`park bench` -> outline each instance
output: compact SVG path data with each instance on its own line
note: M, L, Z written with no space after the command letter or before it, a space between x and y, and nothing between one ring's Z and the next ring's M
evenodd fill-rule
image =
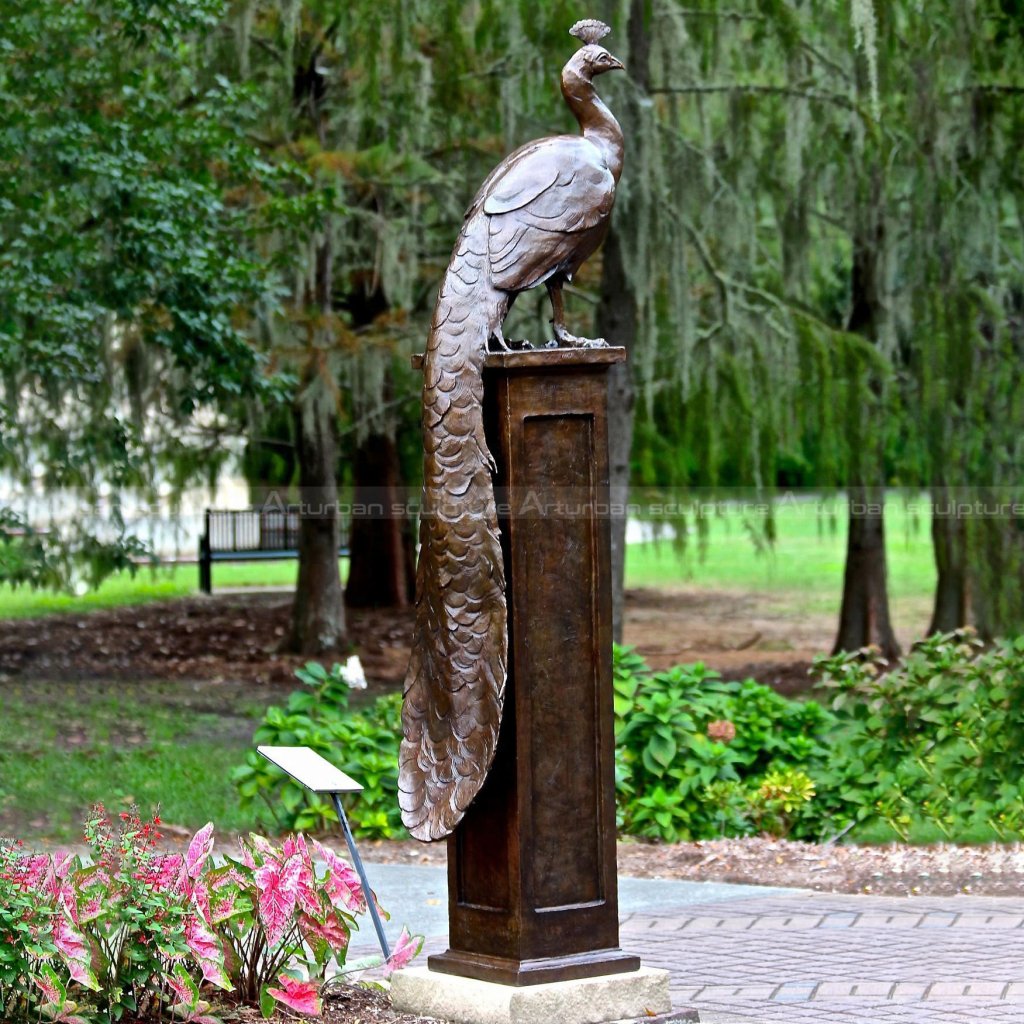
M207 594L212 593L212 566L214 562L264 561L294 559L298 557L300 515L298 511L284 508L249 508L233 510L206 509L204 515L204 531L200 537L198 557L200 590ZM339 523L339 556L346 557L350 554L347 526L342 519Z

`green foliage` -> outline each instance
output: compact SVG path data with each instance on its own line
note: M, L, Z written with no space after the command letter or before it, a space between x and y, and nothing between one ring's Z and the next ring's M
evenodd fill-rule
M139 538L125 534L120 516L113 518L119 532L115 540L100 539L76 524L60 534L37 530L22 517L11 509L0 506L0 584L16 589L25 586L30 588L82 592L96 588L109 577L125 572L132 578L138 570L136 562L149 554L146 546Z
M1024 835L1024 793L1018 768L1024 741L1024 637L985 648L969 630L931 637L919 643L898 666L890 667L872 649L817 659L814 666L822 685L836 692L833 703L837 718L829 764L813 773L820 792L818 800L838 824L881 819L904 838L915 823L929 822L948 838L985 824L1007 839Z
M754 682L726 683L701 664L675 667L666 672L652 673L636 652L616 647L614 663L618 807L621 827L628 833L674 841L749 832L755 825L784 835L803 814L814 789L803 770L824 761L824 738L833 720L817 703L791 701Z
M175 490L224 461L223 447L190 429L198 412L213 435L226 426L218 411L238 409L243 398L270 392L262 361L243 327L260 308L274 305L275 277L256 247L263 224L228 193L241 186L273 191L275 176L247 138L258 109L251 96L205 66L203 38L225 13L223 0L107 0L83 4L48 0L28 3L0 2L0 103L7 112L0 127L0 230L5 242L0 265L0 473L25 488L70 488L81 512L58 558L58 541L19 546L20 564L4 565L5 577L33 585L66 587L77 574L89 586L139 552L122 546L120 559L110 557L111 542L123 537L120 496L128 488L154 499L162 483ZM28 556L38 556L43 568L32 571Z
M857 825L874 831L882 823L905 840L926 830L952 839L993 833L1006 840L1024 835L1024 790L1016 767L1024 741L1024 638L985 647L970 630L922 640L898 666L888 666L873 649L816 659L815 670L822 686L835 692L831 713L813 702L790 701L753 682L723 683L700 664L654 674L632 650L615 649L618 810L624 832L669 840L764 832L820 840Z
M334 665L329 671L313 661L295 673L304 688L292 693L285 707L269 707L254 737L254 744L309 746L365 786L361 792L343 798L353 831L362 837L389 838L404 836L398 803L398 751L401 734L401 696L395 693L378 698L366 709L354 710L348 708L350 687L344 666ZM258 798L266 803L279 827L307 831L338 828L332 803L305 790L255 752L248 752L245 764L231 773L245 809Z

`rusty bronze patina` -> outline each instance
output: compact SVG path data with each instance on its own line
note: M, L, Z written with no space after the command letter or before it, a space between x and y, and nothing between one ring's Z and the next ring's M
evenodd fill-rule
M483 784L495 756L506 683L508 644L505 574L492 479L495 464L484 435L483 370L489 347L508 350L501 331L507 312L520 292L545 283L551 297L555 338L564 347L604 346L604 342L573 337L564 325L561 289L604 239L623 162L623 136L617 121L595 92L594 78L623 65L598 42L609 30L599 21L583 20L569 30L584 43L561 70L562 95L580 124L581 134L548 137L528 143L509 155L487 178L469 208L439 292L423 363L424 512L421 518L414 648L405 682L399 784L403 821L413 836L428 842L451 834Z

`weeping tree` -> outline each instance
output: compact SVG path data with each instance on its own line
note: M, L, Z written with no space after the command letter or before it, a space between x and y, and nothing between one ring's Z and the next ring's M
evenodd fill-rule
M780 5L656 2L627 4L626 34L643 60L615 107L631 117L632 148L617 207L613 243L606 251L606 286L633 296L637 323L633 365L638 407L632 469L634 482L754 490L767 497L779 479L822 488L845 486L849 500L848 553L837 649L875 643L892 655L897 649L887 603L883 487L897 480L916 483L1010 481L1019 451L1020 410L1014 398L1012 266L1019 262L1019 154L1004 143L1019 126L1019 90L1011 81L1021 59L1019 32L1008 4L952 2L925 12L914 2L879 5L863 0L841 5L811 0ZM983 536L1004 576L974 571L972 580L1003 607L1020 588L1013 572L1016 530L1010 518L982 517L964 529L958 560L986 566ZM1000 416L985 415L979 403L996 391ZM937 555L945 529L937 522ZM948 333L952 313L962 326Z
M838 176L854 132L866 137L875 128L858 95L853 29L835 30L827 4L734 5L633 2L626 11L627 67L635 68L615 106L628 119L631 148L603 270L602 323L631 344L638 413L631 471L634 483L771 496L783 462L801 465L801 483L828 487L880 473L887 430L886 359L868 312L864 287L853 302L854 283L866 284L872 261L865 200L869 175ZM848 593L877 577L884 605L884 544L874 543L881 560L881 575L868 572L870 561L851 559ZM820 206L834 203L838 215L822 217ZM770 516L761 529L769 541L773 527ZM837 74L845 80L839 92L830 81Z
M270 99L257 139L270 163L295 168L292 196L317 212L307 239L290 228L270 240L270 250L286 262L291 251L295 286L281 316L261 316L259 343L275 366L287 367L299 383L296 408L302 418L285 431L270 406L255 411L252 424L256 436L277 425L271 447L291 443L299 495L325 489L327 480L346 479L356 506L372 510L351 522L351 566L346 595L351 605L400 604L411 597L413 485L402 470L403 434L416 434L418 382L408 369L409 355L423 345L436 285L473 189L504 150L539 130L548 131L559 99L550 68L569 49L566 29L576 16L569 5L496 7L418 2L313 2L281 4L255 0L236 6L216 41L218 63ZM342 608L329 535L331 516L321 516L307 526L323 535L317 550L303 544L291 646L319 651L343 641ZM338 437L350 456L341 466L325 442ZM319 563L315 587L302 573L315 561ZM532 331L538 308L532 305L522 317ZM268 462L253 451L250 466Z
M904 410L913 423L901 468L909 478L932 489L932 526L938 579L930 631L947 631L975 620L988 636L1023 630L1020 479L1024 410L1020 397L1022 371L1020 266L1022 258L1020 153L1009 141L1020 136L1024 112L1024 44L1017 6L1011 3L948 4L908 27L902 38L923 57L912 65L917 84L907 116L908 187L915 200L905 206L903 262L911 282L901 309ZM926 52L941 48L943 60L925 59Z

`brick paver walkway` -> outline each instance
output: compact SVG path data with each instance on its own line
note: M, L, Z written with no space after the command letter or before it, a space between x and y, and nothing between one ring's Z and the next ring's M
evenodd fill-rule
M958 1024L969 1021L987 1024L1024 1024L1024 899L965 896L909 898L823 894L797 890L777 890L629 879L622 881L622 905L638 909L621 917L621 945L650 965L669 970L674 1007L698 1009L701 1021L782 1024ZM445 872L440 868L370 865L385 903L393 911L392 931L406 923L428 935L425 954L447 949ZM373 953L373 932L367 928L353 942Z
M798 1024L805 1022L880 1022L895 1024L954 1024L959 1021L1024 1023L1024 900L969 897L907 899L807 893L730 901L632 915L622 921L621 946L641 955L646 964L670 970L674 1006L698 1008L702 1020L731 1019Z

